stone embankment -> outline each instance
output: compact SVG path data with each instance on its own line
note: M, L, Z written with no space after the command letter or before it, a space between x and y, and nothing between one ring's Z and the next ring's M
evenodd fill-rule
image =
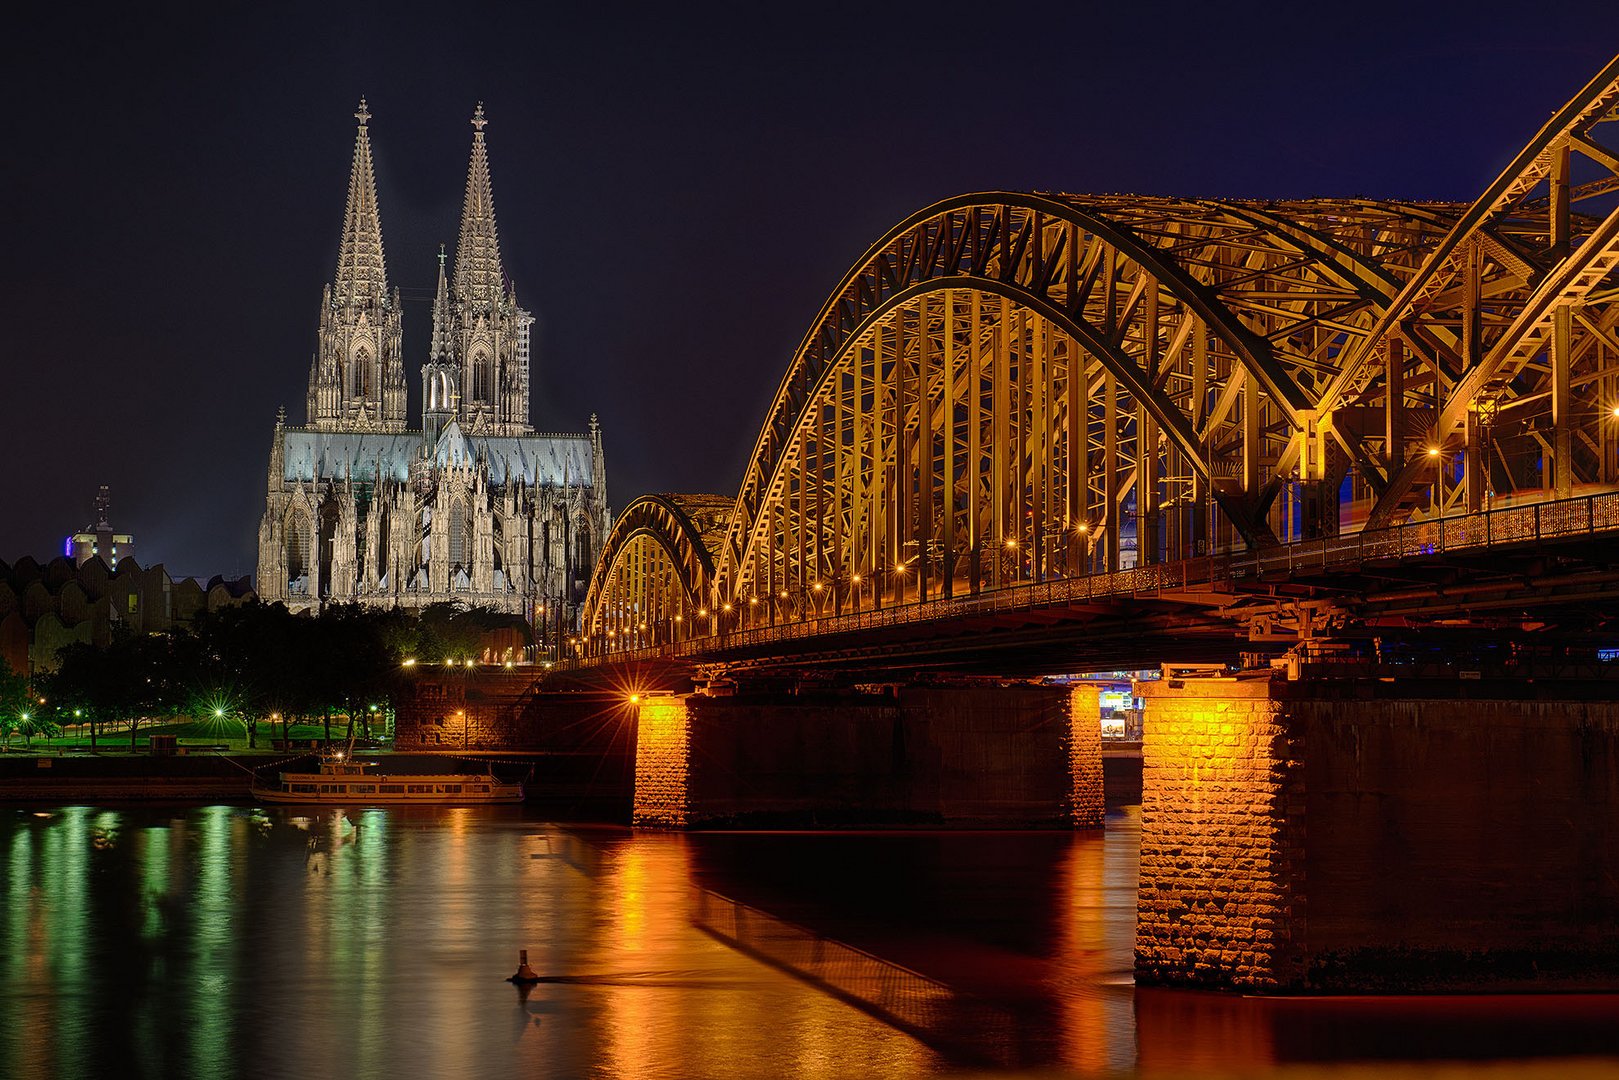
M270 765L281 759L259 755L240 758L223 755L172 757L124 754L50 753L0 753L0 802L125 801L184 801L207 800L247 801L252 766Z

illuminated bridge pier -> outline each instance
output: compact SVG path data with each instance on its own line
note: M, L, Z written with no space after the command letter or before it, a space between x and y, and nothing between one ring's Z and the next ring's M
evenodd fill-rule
M1140 983L1254 990L1496 989L1522 986L1612 989L1619 978L1619 682L1503 680L1289 680L1260 678L1185 679L1143 685L1150 705L1145 744L1136 969Z
M722 825L822 824L1053 825L1093 827L1102 825L1103 779L1096 689L1034 686L942 687L897 684L880 688L712 696L704 694L652 696L638 704L634 808L634 824L674 829Z

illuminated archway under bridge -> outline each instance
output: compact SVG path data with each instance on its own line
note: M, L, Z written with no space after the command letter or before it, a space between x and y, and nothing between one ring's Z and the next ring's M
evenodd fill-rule
M990 192L949 199L900 222L854 265L823 306L787 367L709 563L681 562L672 546L626 529L621 550L610 543L593 585L587 634L607 631L604 587L643 564L659 579L643 587L648 612L676 593L721 628L936 599L1324 537L1608 490L1619 484L1619 293L1612 272L1619 259L1619 158L1602 142L1619 100L1618 60L1556 114L1473 205L1336 200L1252 201ZM615 585L618 604L640 586Z
M714 574L714 552L721 540L734 501L728 496L693 494L653 494L636 499L617 518L592 577L581 620L587 642L575 641L576 651L584 651L591 635L628 647L658 644L708 632L708 606Z

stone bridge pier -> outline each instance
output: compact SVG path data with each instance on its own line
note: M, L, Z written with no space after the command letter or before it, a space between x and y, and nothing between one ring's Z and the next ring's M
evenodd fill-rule
M732 696L676 695L646 697L638 705L634 819L636 825L676 828L728 825L921 823L948 825L1101 825L1104 806L1097 692L1094 687L898 685L847 691L745 692Z
M1265 991L1562 988L1612 989L1619 984L1619 711L1614 684L1464 681L1288 682L1278 677L1169 680L1148 685L1136 961L1138 983Z

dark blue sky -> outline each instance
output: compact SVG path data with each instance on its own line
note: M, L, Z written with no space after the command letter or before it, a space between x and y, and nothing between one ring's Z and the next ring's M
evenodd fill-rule
M141 557L187 575L252 572L271 430L278 405L301 423L321 287L333 274L358 96L368 96L389 275L412 297L432 290L437 244L454 242L476 101L484 101L503 257L524 304L540 316L532 416L542 430L583 430L592 411L601 414L614 509L647 490L733 492L780 374L827 293L869 244L907 214L947 195L992 188L1230 196L1361 196L1471 200L1561 103L1619 50L1619 4L1566 2L1528 12L1521 4L986 3L638 6L436 4L421 14L396 4L83 7L8 16L0 196L6 226L1 271L0 558L49 555L90 518L97 484L112 485L115 525L134 532ZM405 345L414 419L428 328L425 301L406 304Z

